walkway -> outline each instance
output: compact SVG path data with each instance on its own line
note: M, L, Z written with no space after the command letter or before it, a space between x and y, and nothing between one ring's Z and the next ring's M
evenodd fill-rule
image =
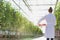
M43 36L41 37L39 37L31 40L45 40L47 39ZM40 29L44 32L42 33L45 33L45 26L41 27L38 28L42 28Z
M34 40L45 40L47 39L43 36L44 37L41 37L33 39Z

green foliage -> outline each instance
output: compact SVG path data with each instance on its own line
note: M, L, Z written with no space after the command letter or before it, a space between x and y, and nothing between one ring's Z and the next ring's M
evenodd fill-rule
M21 33L32 34L34 36L38 35L38 36L42 34L42 31L36 26L31 22L24 17L22 16L21 12L17 11L12 7L11 8L11 4L8 2L6 2L0 1L0 28L1 26L0 30L6 30L19 31Z
M0 8L1 19L0 17L1 21L1 29L5 30L10 28L10 27L14 26L15 22L15 16L16 18L15 14L15 10L11 7L10 3L6 2L8 3L1 2L0 5L1 3Z
M56 19L57 22L56 29L60 29L60 2L59 2L56 7L55 11Z

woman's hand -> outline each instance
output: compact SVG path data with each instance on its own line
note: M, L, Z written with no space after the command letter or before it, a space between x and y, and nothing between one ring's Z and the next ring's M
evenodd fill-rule
M38 26L46 26L46 24L38 24Z

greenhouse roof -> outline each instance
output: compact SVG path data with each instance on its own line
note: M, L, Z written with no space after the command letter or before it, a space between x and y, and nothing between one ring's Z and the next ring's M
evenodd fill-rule
M32 11L28 10L28 9L26 5L24 4L23 0L14 0L23 10L20 10L18 6L13 2L13 0L5 0L11 2L13 7L19 9L23 14L24 15L25 15L27 19L28 17L28 19L36 24L39 19L45 15L48 14L48 8L51 7L53 8L54 11L55 5L57 0L26 0L26 2L27 2L29 7L31 10ZM23 11L24 11L24 12L23 13Z

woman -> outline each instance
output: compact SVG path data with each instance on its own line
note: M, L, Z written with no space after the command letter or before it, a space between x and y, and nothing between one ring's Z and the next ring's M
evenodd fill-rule
M53 40L55 36L55 30L54 26L56 25L56 18L52 13L53 9L52 11L52 7L51 6L48 10L49 14L45 16L41 19L39 20L38 24L44 19L46 19L46 23L47 22L45 34L46 40L50 40L49 39ZM44 24L40 26L46 25Z

